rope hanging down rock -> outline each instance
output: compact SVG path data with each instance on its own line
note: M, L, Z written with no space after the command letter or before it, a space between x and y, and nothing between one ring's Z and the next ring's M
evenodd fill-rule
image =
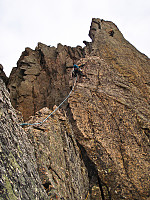
M70 92L66 98L61 102L57 108L46 117L43 121L35 123L31 124L33 123L24 123L20 124L20 126L29 125L27 126L38 125L43 124L51 115L55 113L58 109L70 96L72 92L73 91L76 84L77 79L77 75L73 86Z

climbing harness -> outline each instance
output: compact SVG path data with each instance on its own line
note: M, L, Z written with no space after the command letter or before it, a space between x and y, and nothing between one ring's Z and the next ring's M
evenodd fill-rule
M31 124L33 123L24 123L20 124L20 126L29 125L27 126L38 125L43 124L51 115L55 113L62 104L69 98L71 94L74 89L75 85L76 85L77 77L76 78L74 82L74 84L70 92L66 98L60 103L58 107L47 116L43 121L35 123Z

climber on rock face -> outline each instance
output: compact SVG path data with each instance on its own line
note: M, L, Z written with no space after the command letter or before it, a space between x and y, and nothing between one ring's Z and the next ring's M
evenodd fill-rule
M72 77L77 77L77 75L81 76L85 76L86 78L86 75L83 75L82 70L80 68L84 66L86 64L78 65L74 64L73 66L65 67L68 68L73 68L74 69L72 73Z
M75 64L73 67L74 69L72 73L72 76L75 77L78 75L83 76L84 76L81 69L79 68L84 66L82 65L83 66L79 66Z
M109 32L108 31L109 35L113 37L114 33L113 29L112 28Z

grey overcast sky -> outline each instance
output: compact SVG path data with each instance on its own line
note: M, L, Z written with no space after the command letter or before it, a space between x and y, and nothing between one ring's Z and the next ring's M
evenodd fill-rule
M47 45L57 46L57 43L61 43L64 45L75 46L79 45L83 46L83 40L91 41L88 34L92 18L98 18L111 21L115 23L128 41L132 44L140 51L150 58L150 0L0 0L0 62L3 66L7 77L10 73L13 66L14 68L22 52L27 47L34 49L39 41Z

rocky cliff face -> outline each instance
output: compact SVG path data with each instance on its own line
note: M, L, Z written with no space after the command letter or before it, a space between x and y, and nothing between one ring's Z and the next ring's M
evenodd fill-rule
M78 46L74 48L58 44L57 48L47 46L43 44L39 43L35 50L28 48L23 52L18 62L17 68L13 69L9 79L8 87L10 92L10 98L13 106L22 113L25 121L29 120L29 123L39 122L45 119L52 110L54 105L58 105L63 101L70 91L74 80L71 75L71 70L65 67L75 64L85 64L83 72L87 77L78 77L74 90L69 98L58 111L46 120L43 124L23 127L26 134L28 145L32 145L31 153L34 152L34 160L36 163L33 167L37 166L36 173L38 174L42 183L47 193L43 198L64 199L100 199L105 200L130 199L145 200L149 198L149 145L150 123L150 85L149 81L150 75L150 62L149 58L142 54L131 45L123 36L115 24L111 22L98 19L92 19L89 35L93 42L84 41L85 48ZM41 184L38 191L43 191ZM24 130L20 129L19 133Z
M66 66L70 66L77 62L81 57L84 57L84 52L81 47L73 48L65 46L58 44L57 48L53 47L49 47L43 44L39 43L35 50L31 50L30 48L26 48L22 54L18 62L18 67L13 69L9 81L10 97L13 106L22 112L25 120L29 118L29 116L34 115L36 111L44 107L52 108L54 104L59 104L66 96L70 90L69 85L69 76L65 68Z

